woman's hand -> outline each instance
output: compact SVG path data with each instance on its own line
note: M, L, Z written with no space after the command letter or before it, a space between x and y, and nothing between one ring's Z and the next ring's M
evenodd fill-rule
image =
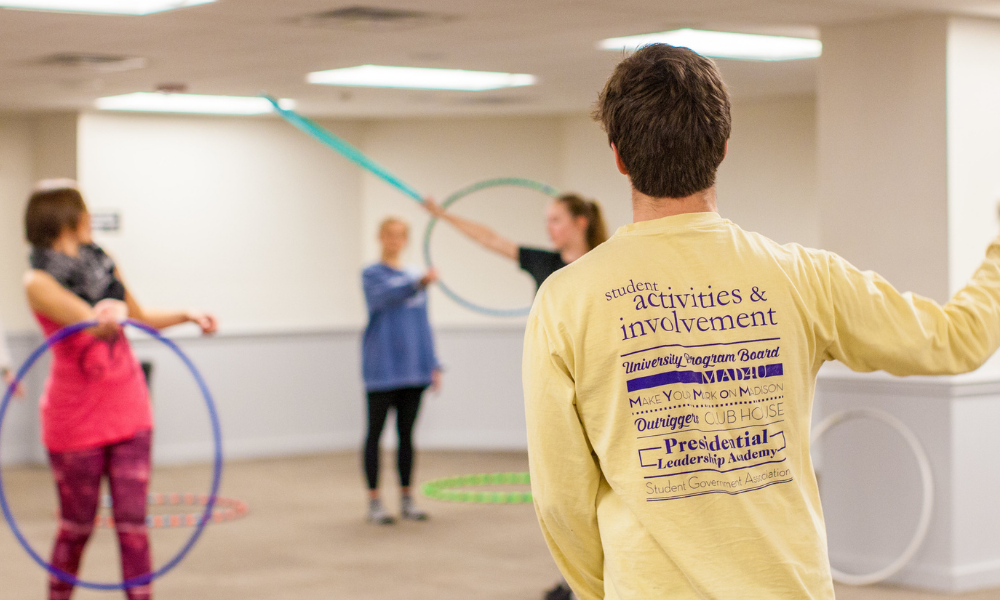
M13 371L7 369L3 369L3 379L5 384L9 387L12 382L14 381L15 375ZM13 395L14 397L19 399L24 397L25 395L23 384L19 383L14 390Z
M435 218L444 218L446 213L444 209L434 201L432 197L428 197L423 200L422 204L427 211Z
M425 288L439 279L437 271L431 267L427 272L421 279L419 283L421 287Z
M105 324L112 323L119 324L128 318L128 307L125 302L113 299L106 299L98 302L94 307L94 311L95 317L99 324Z
M122 322L128 318L128 307L125 302L112 299L106 299L98 302L94 307L94 317L97 321L98 325L89 329L89 332L97 337L107 339L115 337L119 332Z
M208 335L216 332L218 328L218 324L215 316L209 313L193 311L188 313L187 320L199 326L204 334Z

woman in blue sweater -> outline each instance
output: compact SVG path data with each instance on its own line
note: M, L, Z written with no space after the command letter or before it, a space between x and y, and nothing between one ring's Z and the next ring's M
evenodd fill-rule
M428 387L439 388L441 371L434 349L433 337L428 319L426 287L438 279L433 269L422 275L403 268L400 257L408 242L408 225L401 220L391 217L382 222L379 229L381 260L363 270L363 284L369 317L363 340L363 372L368 399L369 426L364 452L364 467L369 490L368 521L378 524L391 524L395 520L382 506L378 489L379 463L379 441L390 408L395 408L399 442L397 461L402 495L401 514L403 519L426 520L428 515L414 505L410 491L410 481L413 463L412 433L423 392Z

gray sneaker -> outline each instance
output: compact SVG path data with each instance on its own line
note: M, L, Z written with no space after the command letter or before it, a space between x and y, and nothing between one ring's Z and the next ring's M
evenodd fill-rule
M384 510L379 500L371 500L367 514L367 521L373 524L382 525L390 525L395 523L394 517Z
M429 515L424 511L416 507L410 497L403 497L401 503L401 518L405 520L420 521L425 521L429 519Z

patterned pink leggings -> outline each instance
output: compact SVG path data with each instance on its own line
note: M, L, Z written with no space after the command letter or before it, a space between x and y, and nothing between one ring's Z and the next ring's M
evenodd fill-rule
M127 440L94 449L65 452L50 452L50 461L57 486L60 503L60 526L51 559L53 566L73 575L77 574L84 548L93 530L99 502L101 477L105 475L109 478L113 510L121 553L123 578L128 579L147 574L151 571L151 559L146 524L147 489L150 475L151 431L144 431ZM74 587L50 575L49 600L70 600ZM151 600L151 584L128 589L125 594L129 600Z

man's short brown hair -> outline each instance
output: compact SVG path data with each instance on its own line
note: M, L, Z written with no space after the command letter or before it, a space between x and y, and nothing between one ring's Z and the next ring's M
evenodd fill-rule
M663 44L653 44L641 48L618 65L600 95L593 117L602 123L611 144L615 146L636 190L651 197L682 198L708 188L715 184L716 172L724 157L731 128L730 103L727 91L714 62L687 49Z

